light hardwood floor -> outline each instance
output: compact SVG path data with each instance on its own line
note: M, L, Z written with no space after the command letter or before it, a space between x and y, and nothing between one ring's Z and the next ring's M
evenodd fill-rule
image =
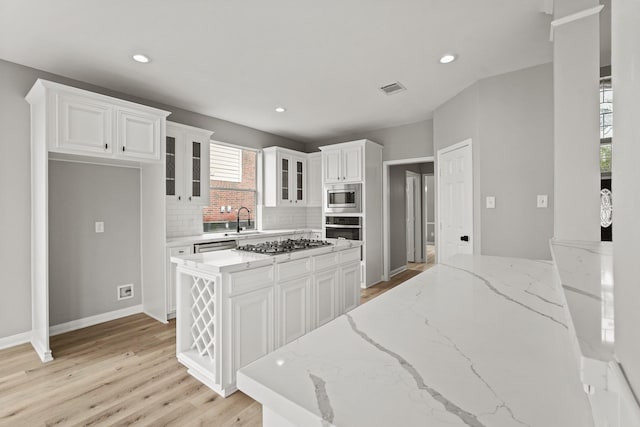
M123 426L127 425L154 426L176 426L249 427L262 425L261 405L239 391L225 399L220 397L189 375L184 367L178 363L175 354L175 321L164 325L144 315L140 314L52 337L51 346L55 359L50 363L42 364L29 344L0 351L0 426ZM362 291L363 303L381 294L429 268L431 264L415 264L388 281Z

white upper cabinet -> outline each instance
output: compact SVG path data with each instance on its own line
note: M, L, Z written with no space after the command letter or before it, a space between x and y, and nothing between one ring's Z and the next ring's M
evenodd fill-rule
M297 152L292 150L276 147L271 147L263 149L264 176L264 206L306 206L307 198L307 162L306 153Z
M165 133L165 122L169 112L44 80L38 79L27 96L33 108L43 108L45 119L45 127L43 131L47 133L48 148L50 152L142 162L160 162L162 158L162 150Z
M337 144L334 146L321 147L322 152L323 180L325 184L338 183L362 182L363 145L358 142L351 143Z
M209 205L209 191L210 179L209 174L210 156L210 139L213 132L171 122L167 122L165 154L165 193L167 198L179 202L190 203L196 205Z
M55 110L58 116L57 134L53 140L53 149L80 151L84 153L96 153L100 155L113 155L113 130L114 126L113 109L111 105L105 102L68 93L62 92L55 95Z
M360 145L355 145L342 148L341 152L342 160L342 182L358 182L363 180L362 170L363 156L363 147Z
M308 154L307 159L307 206L322 206L322 193L323 189L322 182L322 165L321 152Z
M161 152L160 144L164 119L149 113L133 110L118 108L117 113L118 145L118 150L123 157L134 159L142 159L155 161L160 160Z

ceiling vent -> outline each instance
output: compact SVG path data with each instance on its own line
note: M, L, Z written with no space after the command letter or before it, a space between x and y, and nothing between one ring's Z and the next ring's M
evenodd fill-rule
M387 95L390 95L398 93L402 91L405 91L407 89L399 82L393 82L395 83L388 84L379 88L379 89Z

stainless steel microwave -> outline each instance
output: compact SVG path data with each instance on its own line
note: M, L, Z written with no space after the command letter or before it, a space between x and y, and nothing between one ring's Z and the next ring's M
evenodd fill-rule
M326 196L325 213L361 213L361 194L362 184L338 184L334 185L326 186Z

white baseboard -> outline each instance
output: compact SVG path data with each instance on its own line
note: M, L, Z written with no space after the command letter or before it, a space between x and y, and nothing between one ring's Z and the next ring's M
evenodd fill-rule
M0 338L0 350L31 342L31 332L29 331L27 332L21 333L6 337Z
M405 265L402 266L395 269L390 272L390 277L392 277L402 272L407 270L407 266Z
M143 312L143 307L141 304L135 306L100 314L60 324L52 326L49 329L50 336L52 336L79 329L124 317Z

